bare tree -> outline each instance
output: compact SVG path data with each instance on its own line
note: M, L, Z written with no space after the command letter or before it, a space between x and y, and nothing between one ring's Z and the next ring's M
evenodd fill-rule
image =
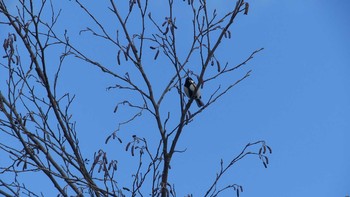
M71 40L69 29L62 34L56 28L62 11L55 8L53 1L45 0L38 1L28 0L18 0L15 9L9 9L7 2L0 0L0 24L11 28L7 38L3 38L3 58L1 62L1 72L6 73L7 77L0 89L0 149L2 157L6 162L0 166L0 174L13 175L13 181L0 180L0 194L7 196L40 196L17 179L24 173L44 173L55 188L59 196L142 196L146 195L167 197L176 196L175 183L169 183L171 161L174 155L184 151L177 150L177 145L186 127L199 115L225 95L236 85L251 75L251 70L247 70L242 76L233 81L222 80L225 75L233 75L235 70L242 69L263 48L255 50L237 65L222 62L216 52L221 43L231 39L230 29L239 15L248 15L249 3L241 0L232 3L232 9L225 13L208 6L206 0L167 1L167 7L162 10L154 10L156 2L145 0L130 0L125 2L103 1L108 4L107 10L111 17L108 21L99 18L83 0L75 0L70 3L79 6L80 11L86 15L92 23L92 27L86 27L80 33L115 47L115 65L108 65L90 55ZM120 107L128 107L135 113L124 121L106 138L105 144L115 140L123 143L118 134L119 130L136 119L147 116L151 117L156 128L153 132L153 136L159 136L155 141L131 133L133 139L125 144L125 149L133 156L139 158L130 186L119 185L116 176L119 161L111 159L107 151L101 149L96 151L90 162L82 155L74 120L70 111L74 98L70 93L58 93L58 83L61 79L60 72L68 57L73 57L101 70L98 74L112 77L114 84L106 89L125 92L138 99L122 99L116 105L114 112L118 113ZM227 189L234 189L238 196L243 190L242 186L235 184L220 187L218 184L223 175L237 162L248 155L255 155L260 158L264 166L268 165L268 154L272 152L263 140L246 144L241 152L228 163L220 160L220 170L207 190L202 192L204 196L217 196ZM194 95L207 86L217 87L211 90L206 89L206 99L202 107L191 106L196 97L187 98L183 91L184 82L187 77L193 77L197 83ZM161 85L157 85L158 80L154 75L155 69L150 65L166 62L164 66L169 71ZM187 21L177 21L175 17L185 12L190 16ZM54 50L60 61L56 63L46 56ZM185 35L190 42L181 43ZM105 23L119 24L112 28ZM124 66L122 72L116 65ZM167 101L172 100L172 106Z

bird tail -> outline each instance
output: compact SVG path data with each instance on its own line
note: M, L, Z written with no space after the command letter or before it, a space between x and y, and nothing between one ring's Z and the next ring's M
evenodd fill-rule
M197 103L198 107L200 107L204 106L204 103L199 99L195 99L196 103Z

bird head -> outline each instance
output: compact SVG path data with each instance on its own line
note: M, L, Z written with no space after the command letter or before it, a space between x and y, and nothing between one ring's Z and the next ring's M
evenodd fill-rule
M193 83L194 82L192 78L191 77L187 77L186 79L186 83Z

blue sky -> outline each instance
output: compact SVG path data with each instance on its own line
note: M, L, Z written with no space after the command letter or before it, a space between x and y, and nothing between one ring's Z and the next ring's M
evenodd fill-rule
M248 16L239 16L232 30L232 39L220 46L219 53L223 60L235 64L249 56L251 52L262 47L266 48L255 56L245 69L253 69L252 76L238 85L225 97L198 116L185 131L179 143L179 149L188 149L185 153L174 155L170 179L176 186L178 197L191 193L195 196L202 196L218 171L221 157L226 162L239 153L246 143L263 139L272 147L273 153L270 157L270 165L266 170L256 157L248 157L235 165L223 179L223 184L236 183L244 186L243 196L271 196L275 197L314 196L322 197L335 196L341 197L350 194L350 147L348 142L350 138L350 28L349 16L350 2L346 0L327 1L323 0L297 0L293 1L281 0L250 0L250 10ZM123 95L114 91L106 91L106 87L114 84L113 79L102 75L99 70L76 60L72 60L63 68L61 88L77 95L72 111L77 122L78 133L83 153L88 157L92 157L94 151L102 148L116 153L112 156L119 159L120 169L128 173L121 176L127 180L129 167L136 159L125 156L124 146L134 133L151 138L155 135L147 117L138 119L126 129L119 132L125 144L112 143L105 145L104 140L128 114L125 110L118 114L113 113L114 106ZM115 64L116 53L111 54L112 48L101 42L86 41L88 36L75 37L78 31L86 26L87 21L78 22L84 16L63 11L61 25L70 30L72 40L107 64ZM162 79L163 72L167 72L167 66L154 65L157 69L153 72L154 80ZM218 6L218 10L228 8L232 3L221 1L210 6ZM106 14L97 6L93 9L102 17ZM72 10L78 8L67 1L66 8ZM207 100L206 89L202 89L203 100ZM6 31L0 30L1 37L8 35ZM111 20L103 20L107 24L116 24ZM199 64L200 60L192 59L193 64ZM231 196L229 191L221 196ZM238 77L243 73L238 72L234 77ZM160 3L157 7L165 6ZM160 64L165 60L159 59Z

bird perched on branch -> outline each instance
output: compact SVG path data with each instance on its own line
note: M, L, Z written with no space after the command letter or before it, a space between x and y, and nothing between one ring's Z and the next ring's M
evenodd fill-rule
M201 99L201 95L199 87L196 93L195 95L195 92L197 88L197 87L196 83L191 79L193 78L187 77L184 86L184 91L187 97L192 98L194 98L199 108L200 107L201 107L205 104L199 99Z

